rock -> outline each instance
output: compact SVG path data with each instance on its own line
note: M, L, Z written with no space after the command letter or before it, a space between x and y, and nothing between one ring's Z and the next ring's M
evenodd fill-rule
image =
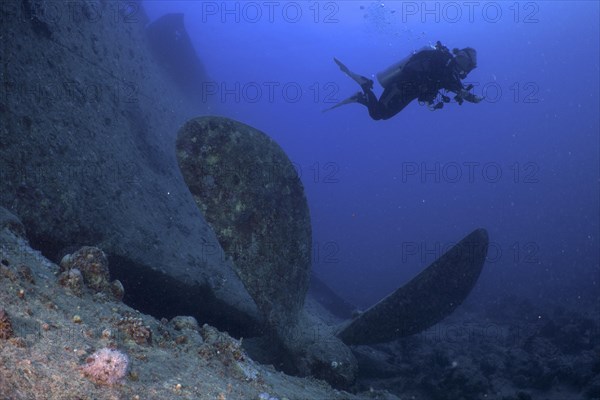
M110 294L116 300L121 301L124 296L124 288L122 283L118 280L110 281L110 275L107 257L103 251L95 247L85 246L72 254L68 254L63 257L60 264L61 272L59 276L59 283L64 286L69 288L72 292L78 296L82 295L84 285L88 287L95 293L101 293Z
M180 331L190 330L198 332L200 331L200 327L197 321L194 317L188 316L176 316L168 323L173 326L175 330Z
M58 280L59 284L67 288L74 294L77 296L82 296L84 287L84 280L83 275L80 270L76 268L72 268L64 271L58 276Z
M116 323L116 325L120 331L124 333L128 338L132 340L139 345L148 345L152 344L152 331L150 327L145 324L142 318L129 316L124 316L119 319Z
M12 323L7 313L4 309L0 309L0 340L8 340L14 336L14 332L12 327Z
M20 219L3 207L0 207L0 230L7 228L14 233L14 234L23 238L26 238L26 234L25 229Z
M187 343L197 347L203 344L203 339L200 333L200 327L197 321L194 317L188 316L177 316L172 319L168 322L169 326L175 330L176 341L182 344Z
M110 275L108 267L108 263L106 255L100 249L93 247L85 246L76 252L65 256L61 261L60 266L62 271L67 271L72 269L76 269L82 273L86 285L96 292L107 290L110 286Z
M110 283L110 291L113 296L116 300L120 301L124 298L125 290L123 285L119 280L115 280Z

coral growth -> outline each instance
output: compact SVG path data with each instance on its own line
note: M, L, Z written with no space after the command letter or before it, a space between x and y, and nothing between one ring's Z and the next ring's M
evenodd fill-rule
M127 316L123 317L116 322L116 325L120 331L124 333L136 343L139 345L150 345L152 342L152 332L149 326L146 326L141 318Z
M108 262L105 254L98 248L86 246L74 253L64 257L60 264L62 272L76 268L80 270L83 275L86 285L97 292L107 289L110 285L109 281L110 279L109 275Z
M14 333L11 322L8 316L8 315L4 309L0 309L0 339L5 340L12 338L14 335Z
M243 351L241 342L219 331L215 328L206 324L205 323L201 329L201 334L204 341L204 346L200 349L199 353L203 358L207 359L218 358L223 364L227 366L237 361L245 361L247 357Z
M229 373L247 381L255 381L260 379L259 372L254 363L245 353L243 349L241 340L237 340L209 325L205 324L201 329L201 334L204 342L200 347L198 354L206 360L216 360L229 369Z
M82 296L84 287L83 275L77 268L73 268L63 272L59 275L58 280L59 284L69 289L74 294L78 296Z
M83 296L83 283L95 292L103 292L110 295L118 301L122 301L124 294L124 288L121 282L117 280L111 282L110 277L107 257L103 251L95 247L85 246L74 253L65 255L60 263L61 273L59 276L59 283L63 286L69 288L76 296Z
M87 358L86 363L82 368L82 370L85 376L95 383L106 385L113 385L125 377L129 362L127 355L119 351L106 348L102 348Z

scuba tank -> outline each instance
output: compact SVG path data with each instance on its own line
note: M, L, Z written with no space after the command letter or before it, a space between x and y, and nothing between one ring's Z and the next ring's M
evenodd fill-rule
M426 50L430 50L435 49L435 47L429 46L425 46L410 54L401 60L395 63L386 69L376 74L377 79L380 84L383 88L387 88L389 84L395 80L399 76L402 71L404 67L413 55L419 52Z

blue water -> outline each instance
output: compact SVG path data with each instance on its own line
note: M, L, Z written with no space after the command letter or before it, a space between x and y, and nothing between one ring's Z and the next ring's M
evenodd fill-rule
M148 1L143 4L152 21L168 12L184 12L187 30L212 82L198 114L215 114L230 117L260 129L277 141L297 166L306 190L313 223L315 272L333 288L358 307L368 307L418 273L452 244L479 226L488 229L492 243L484 271L475 290L475 297L513 295L587 302L598 294L599 276L599 6L597 2L460 2L446 3L349 1L345 2L170 2ZM358 91L359 87L338 69L331 58L337 57L358 73L371 76L421 47L433 44L438 40L450 48L474 47L478 52L478 67L464 81L475 84L475 94L487 97L481 104L449 104L435 113L415 102L389 121L372 121L364 107L354 103L323 114L321 110ZM383 90L376 82L375 90L378 95Z

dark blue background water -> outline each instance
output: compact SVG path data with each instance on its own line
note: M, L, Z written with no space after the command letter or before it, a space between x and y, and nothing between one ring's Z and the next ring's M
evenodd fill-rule
M527 295L585 301L597 295L599 256L599 7L597 2L467 2L443 3L346 1L342 2L150 2L143 3L152 20L168 12L184 12L186 27L213 83L198 114L224 115L256 127L276 140L296 164L306 189L313 222L315 271L342 295L362 308L370 305L411 278L452 244L477 227L487 227L492 242L489 258L475 296ZM482 104L448 104L443 110L432 112L415 102L389 121L372 121L363 106L353 104L323 114L321 110L359 90L357 85L338 70L331 57L337 57L357 72L371 76L414 51L439 40L450 48L471 46L478 50L478 66L465 81L476 84L475 94L487 96Z

